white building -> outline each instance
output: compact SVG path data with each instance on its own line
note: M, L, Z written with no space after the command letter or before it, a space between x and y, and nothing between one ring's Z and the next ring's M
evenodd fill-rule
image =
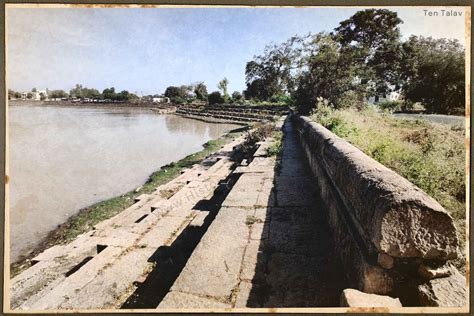
M39 101L42 100L42 96L44 96L43 99L44 100L48 98L48 93L47 89L45 90L37 90L33 92L22 92L22 99L24 100L28 99L28 94L31 94L32 96L31 100Z
M375 104L384 102L389 101L396 101L401 99L401 91L399 90L395 90L395 86L393 86L389 85L389 89L392 91L387 94L383 96L370 97L367 99L367 103L371 104ZM354 84L359 84L362 82L361 78L355 77L352 82ZM369 89L373 89L376 87L375 86L374 82L369 81L368 84Z
M401 93L398 91L393 91L388 94L388 95L377 97L372 97L368 98L368 103L371 104L375 104L384 102L389 101L396 101L400 100L401 96Z
M152 100L153 103L170 103L170 98L166 97L153 97Z

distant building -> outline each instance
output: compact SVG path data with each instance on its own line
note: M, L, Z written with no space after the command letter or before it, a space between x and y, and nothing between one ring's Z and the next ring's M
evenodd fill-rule
M28 95L30 94L31 96L31 100L39 101L43 99L44 100L48 99L48 91L47 89L45 90L40 90L29 92L22 92L21 94L21 98L24 100L28 99Z
M153 103L170 103L170 98L168 97L160 96L158 97L153 97L152 100Z
M394 86L389 85L390 90L392 90L392 91L385 95L374 96L370 97L365 101L370 104L375 104L388 101L396 101L401 99L401 91L399 90L395 90ZM360 77L355 77L352 82L352 84L360 84L364 82ZM365 82L368 86L371 89L375 88L374 84L375 83L370 81L366 81Z
M389 95L381 96L377 96L368 98L367 102L370 104L375 104L388 101L397 101L401 99L401 93L398 91L393 91L388 94Z

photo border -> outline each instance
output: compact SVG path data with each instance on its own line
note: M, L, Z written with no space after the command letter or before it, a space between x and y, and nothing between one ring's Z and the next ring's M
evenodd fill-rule
M58 313L62 314L81 313L117 314L140 313L194 313L221 312L244 313L281 313L388 313L417 313L434 314L457 313L469 313L472 300L470 289L471 284L470 271L472 263L470 259L470 236L472 220L470 213L471 199L470 201L471 187L470 181L471 151L471 123L470 110L472 71L471 57L472 37L471 12L472 2L467 0L398 1L336 0L331 1L305 0L288 1L282 0L264 1L254 0L221 1L179 0L171 1L137 0L133 1L125 0L98 1L92 0L75 1L67 0L54 0L48 1L36 0L24 1L20 0L12 1L3 1L0 11L4 23L0 25L2 35L2 49L0 55L4 67L3 78L1 82L0 97L5 101L0 110L0 117L2 125L0 134L2 153L0 164L6 174L0 187L1 205L5 212L0 212L3 240L0 247L0 257L4 263L4 272L0 276L3 286L1 293L3 300L2 308L4 313L19 314L29 314L36 313L41 314ZM267 308L211 309L151 309L107 310L103 309L73 310L47 310L43 311L25 310L11 310L9 305L9 244L9 228L6 224L9 220L7 211L9 194L8 187L9 180L8 173L8 136L7 85L6 60L7 56L6 47L7 36L6 31L6 7L23 7L106 8L118 7L147 8L157 7L168 8L239 7L278 7L282 8L303 7L355 7L363 9L365 7L389 8L402 7L436 7L439 6L465 7L465 65L466 87L466 194L466 270L468 303L466 307L449 308L445 307L362 308L325 307L321 308Z

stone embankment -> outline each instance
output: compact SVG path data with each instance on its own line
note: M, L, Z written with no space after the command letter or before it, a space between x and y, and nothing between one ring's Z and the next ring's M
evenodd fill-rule
M168 114L175 113L177 109L177 107L173 105L163 104L156 104L150 109L159 114Z
M216 120L221 120L227 122L236 122L240 123L257 122L271 121L287 113L289 108L281 106L255 106L233 105L209 105L204 107L184 106L179 106L175 113L186 117L197 118L206 118Z
M45 251L33 259L31 267L11 280L10 300L12 309L33 310L111 308L118 308L133 291L160 262L156 258L163 249L169 249L185 233L204 225L210 213L209 208L204 202L212 202L214 196L221 194L233 182L232 170L234 166L233 149L245 140L241 137L226 145L221 150L168 183L157 188L154 193L141 195L132 206L119 214L99 224L91 231L80 236L69 244L55 246Z
M278 157L270 155L273 138L259 143L255 152L245 157L237 155L244 141L243 137L236 139L216 153L151 194L140 196L134 205L68 244L52 247L33 259L31 267L11 280L11 308L26 310L113 308L156 308L160 311L197 308L213 309L273 307L385 307L398 308L402 306L464 306L466 297L466 279L448 263L457 256L458 241L452 219L438 203L415 186L306 117L291 116L284 121L280 119L276 124L284 133L282 150Z
M449 264L449 260L457 258L458 240L453 220L440 204L417 187L391 170L377 162L309 118L294 116L294 123L299 133L299 137L317 183L318 193L324 202L327 220L332 232L337 252L343 263L347 279L350 280L350 286L367 293L380 294L388 294L400 298L403 305L430 306L464 306L466 297L466 278Z

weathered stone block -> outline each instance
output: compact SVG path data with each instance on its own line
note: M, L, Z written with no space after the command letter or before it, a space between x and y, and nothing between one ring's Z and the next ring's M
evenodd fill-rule
M295 121L301 133L306 153L310 156L310 163L313 170L318 177L327 177L332 185L336 187L346 207L353 215L362 231L378 250L394 257L417 257L425 259L452 259L456 257L458 244L455 226L451 217L436 201L414 185L394 172L364 154L358 149L336 136L320 125L311 121L307 118L297 117ZM316 164L320 165L320 170L314 170Z
M212 296L216 298L223 298L229 296L234 288L238 283L238 277L245 248L247 244L248 228L246 224L247 210L238 208L229 208L223 207L219 212L189 259L186 265L180 275L175 282L171 290L180 292L191 293L200 296Z
M191 294L173 291L167 294L167 295L159 305L157 308L160 309L210 309L214 308L218 309L231 308L231 305L215 299L209 298L204 297Z
M369 294L353 289L345 289L341 295L340 306L343 307L403 307L398 298L392 298L392 297L373 294Z

